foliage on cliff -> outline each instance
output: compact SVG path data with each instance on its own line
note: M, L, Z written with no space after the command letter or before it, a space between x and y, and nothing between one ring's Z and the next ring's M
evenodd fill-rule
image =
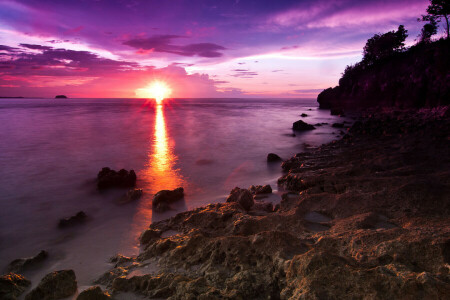
M442 39L431 43L419 43L404 51L392 51L389 55L383 56L369 63L364 60L352 66L348 66L339 82L339 86L327 89L318 95L318 101L321 108L343 107L348 108L358 108L380 106L415 107L430 107L450 104L450 56L450 39Z

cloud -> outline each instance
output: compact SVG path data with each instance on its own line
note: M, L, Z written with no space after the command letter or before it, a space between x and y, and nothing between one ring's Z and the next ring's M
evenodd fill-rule
M246 78L253 78L259 74L256 72L244 69L234 69L233 72L235 72L236 73L229 75L233 77Z
M190 56L188 57L196 56L210 58L221 57L223 54L219 51L227 49L225 47L212 43L195 43L184 45L173 45L172 40L176 39L185 38L187 37L176 35L155 35L148 38L136 38L125 41L123 44L140 50L151 50L152 52L156 52L169 53L184 56Z
M157 68L153 66L144 66L134 62L104 58L93 52L62 49L39 45L22 43L19 47L15 47L0 45L0 51L7 51L7 56L4 60L0 55L0 96L29 96L52 97L56 94L66 94L72 97L136 97L135 91L147 85L153 80L161 80L167 82L174 90L173 97L228 97L241 95L238 90L218 89L216 85L223 84L228 82L213 79L207 75L198 73L188 74L182 64L172 64L163 68Z
M39 45L31 44L18 44L22 47L29 48L27 49L40 50L49 50L54 48L52 47Z

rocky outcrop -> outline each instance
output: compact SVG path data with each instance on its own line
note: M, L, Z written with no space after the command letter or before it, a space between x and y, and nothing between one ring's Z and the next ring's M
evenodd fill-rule
M281 157L276 154L272 153L269 153L267 157L267 162L277 162L282 161Z
M81 292L76 299L79 300L107 300L112 299L108 292L104 291L98 286L93 286Z
M233 202L237 203L244 209L248 211L253 206L254 202L253 196L252 195L250 191L246 189L242 189L238 187L235 187L230 193L230 194L226 200L226 202Z
M60 220L58 224L58 227L61 228L65 228L77 225L82 224L87 220L87 216L82 210L75 215L67 218L61 219Z
M48 274L44 277L36 288L26 295L25 300L53 300L65 298L70 296L74 294L77 290L77 284L75 274L73 270L62 270L60 271L56 271Z
M133 188L136 184L136 175L133 169L129 171L122 169L118 172L107 167L105 167L97 174L97 186L99 189L116 188Z
M56 94L55 99L66 99L69 98L65 95L57 95Z
M268 194L272 193L272 189L270 185L251 185L249 189L251 193L255 195L264 194Z
M254 201L248 210L239 203L239 196L253 200L249 190L236 188L231 192L229 202L213 204L180 213L171 218L151 224L141 238L142 252L130 262L114 267L97 281L115 293L132 292L148 298L182 299L446 299L450 291L450 165L449 119L446 108L413 112L370 113L355 123L342 139L295 156L285 166L285 174L279 180L281 187L291 190L283 195L281 201L272 212L258 208L264 202Z
M44 260L48 257L48 252L44 250L43 250L33 257L25 258L21 258L13 260L8 266L8 272L17 273L21 273L32 268L36 267L41 264L42 264Z
M142 197L143 191L142 189L131 189L127 191L127 192L124 196L119 199L119 203L123 204L127 203L132 202Z
M184 195L184 188L180 187L173 190L162 190L156 193L153 198L152 205L153 210L158 212L162 212L170 209L170 204L179 200L183 199Z
M313 130L316 128L312 125L308 124L301 120L299 120L293 123L293 130L298 131L304 131Z
M4 275L0 276L0 299L5 300L14 300L18 298L31 284L31 282L23 276L18 274L11 273Z
M337 87L327 89L319 94L317 100L322 108L342 108L355 109L371 107L399 107L403 108L412 107L433 107L450 104L450 55L450 39L427 44L421 44L411 47L408 51L396 54L372 65L368 66L361 64L346 70Z

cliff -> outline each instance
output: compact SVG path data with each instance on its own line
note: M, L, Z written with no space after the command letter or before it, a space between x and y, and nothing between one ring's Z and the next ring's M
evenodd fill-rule
M346 69L342 77L339 81L339 85L333 88L329 88L320 93L317 100L322 108L345 108L354 109L379 106L384 107L393 106L403 108L433 107L450 104L450 40L442 39L432 43L416 45L403 52L396 53L389 57L370 65L359 63Z

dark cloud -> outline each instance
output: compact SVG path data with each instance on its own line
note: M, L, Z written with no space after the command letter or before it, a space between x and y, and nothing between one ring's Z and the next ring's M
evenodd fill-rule
M49 50L54 48L52 47L39 45L33 44L18 44L22 47L29 48L27 49L40 50Z
M272 70L272 72L280 72L285 70L279 69L275 69L277 70Z
M48 76L59 75L71 75L75 72L81 76L80 72L84 75L90 75L102 74L106 72L112 72L135 68L139 66L137 63L124 61L114 60L101 57L94 53L87 51L81 51L62 49L56 49L48 46L25 44L19 44L24 48L43 51L39 53L34 53L23 51L16 51L17 48L5 46L0 46L0 50L5 50L9 52L9 60L0 60L0 68L12 70L7 73L13 75L44 75Z
M230 76L236 77L243 78L252 78L258 75L258 74L259 73L244 69L236 69L232 70L232 71L236 72Z
M176 35L155 35L149 38L139 38L131 39L127 41L123 42L123 44L137 49L144 50L151 50L155 52L160 52L192 57L193 56L207 57L208 58L221 57L223 54L219 51L227 49L225 47L212 43L196 43L184 45L173 45L172 40L176 39L185 38L187 37Z
M13 52L17 51L19 49L17 48L4 45L0 45L0 51Z

